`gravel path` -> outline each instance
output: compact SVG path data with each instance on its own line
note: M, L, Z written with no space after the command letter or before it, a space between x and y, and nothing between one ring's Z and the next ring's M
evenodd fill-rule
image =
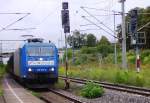
M150 98L148 97L146 97L138 95L130 94L122 92L115 91L111 90L105 90L105 93L102 97L90 100L87 100L87 103L150 103Z
M78 87L80 86L73 83L74 84L73 88L69 89L71 90L65 91L61 91L65 93L64 94L71 96L75 97L73 98L78 98L80 100L84 101L86 103L150 103L150 97L140 96L142 95L130 94L125 92L121 92L113 90L105 89L105 92L103 96L99 98L93 99L88 99L77 96L76 96L73 94L76 89L75 87L79 88Z

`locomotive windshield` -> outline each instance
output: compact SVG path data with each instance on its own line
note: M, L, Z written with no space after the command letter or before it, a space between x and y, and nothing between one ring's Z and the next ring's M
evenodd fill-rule
M27 51L28 56L53 56L54 54L54 49L51 47L29 47L28 46Z

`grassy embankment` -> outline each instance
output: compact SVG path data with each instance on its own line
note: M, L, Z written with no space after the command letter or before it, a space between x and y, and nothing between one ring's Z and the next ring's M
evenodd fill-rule
M150 87L150 65L148 64L143 66L143 67L140 73L137 73L135 70L131 69L125 70L118 68L113 64L106 64L102 66L100 66L96 64L85 64L87 65L74 66L70 66L68 71L68 75L71 77L75 77L89 79L97 80L101 81L105 81L115 83L131 85L145 87ZM65 75L65 71L64 67L60 67L59 72L60 75Z
M2 86L2 79L5 73L5 66L0 64L0 97L3 93Z
M135 65L136 55L134 51L128 51L127 53L128 69L125 69L127 70L121 68L122 59L121 56L121 52L118 52L117 57L118 65L115 65L114 62L114 54L110 53L105 57L100 60L100 55L99 57L98 52L94 52L90 50L92 49L87 48L83 51L82 49L78 52L75 53L75 63L74 65L70 64L72 63L72 55L71 51L72 50L68 51L69 65L68 75L72 77L84 78L89 79L97 80L101 81L105 81L115 83L131 85L145 87L150 87L150 50L145 50L141 51L140 55L141 61L141 72L139 73L137 73L135 69ZM61 75L65 75L65 70L63 66L61 66L59 70L59 74ZM92 52L89 52L90 51Z

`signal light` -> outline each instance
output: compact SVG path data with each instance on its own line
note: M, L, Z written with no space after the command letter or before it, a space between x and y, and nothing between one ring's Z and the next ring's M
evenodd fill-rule
M68 2L63 2L62 5L63 10L61 10L62 26L64 29L64 33L70 33L70 26L69 13L68 6Z
M70 33L70 26L64 26L64 33Z
M131 11L130 18L131 16L130 25L130 30L133 36L134 33L136 33L137 27L137 23L138 11L135 9Z
M62 25L64 28L65 25L69 26L70 25L69 20L69 10L62 10L61 14L62 12Z
M63 2L62 5L63 10L64 9L68 9L68 2Z

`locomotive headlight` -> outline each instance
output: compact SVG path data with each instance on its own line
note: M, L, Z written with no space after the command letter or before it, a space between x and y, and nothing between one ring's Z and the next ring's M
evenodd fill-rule
M43 58L39 58L40 61L43 61Z
M54 71L54 68L51 68L50 71Z
M30 68L27 70L30 72L33 70Z

